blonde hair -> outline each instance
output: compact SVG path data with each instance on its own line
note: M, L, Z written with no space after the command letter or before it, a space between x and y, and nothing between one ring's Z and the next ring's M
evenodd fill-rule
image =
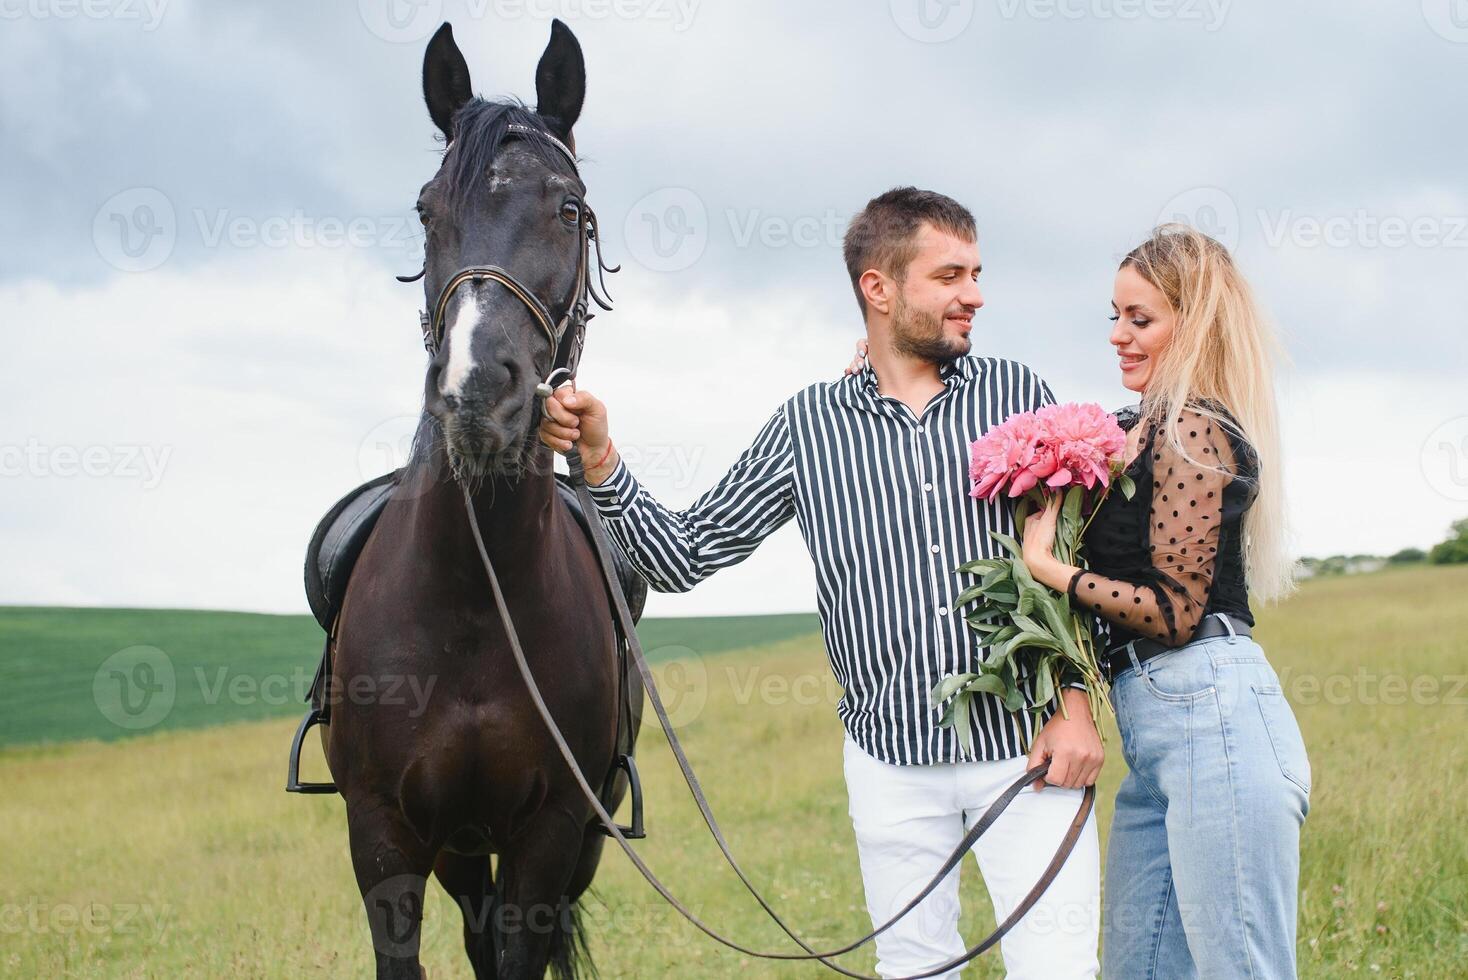
M1295 564L1286 551L1281 448L1273 375L1283 353L1273 330L1226 248L1214 239L1186 225L1171 223L1156 227L1147 240L1127 254L1120 267L1130 267L1164 295L1176 320L1163 357L1159 357L1142 401L1142 424L1156 426L1172 448L1193 463L1180 439L1174 406L1184 406L1239 432L1252 448L1258 463L1257 495L1243 519L1243 555L1249 593L1265 602L1282 599L1295 589ZM1203 402L1218 402L1231 413L1237 426Z

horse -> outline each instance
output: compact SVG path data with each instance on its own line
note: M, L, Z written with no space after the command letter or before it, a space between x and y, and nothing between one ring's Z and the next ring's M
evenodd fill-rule
M446 22L426 46L422 82L428 114L446 141L439 169L418 194L417 209L425 229L425 334L431 354L425 375L423 409L410 457L353 568L337 617L327 679L335 707L321 734L331 775L345 802L352 863L368 920L379 978L417 977L427 876L434 875L463 912L463 942L476 978L576 977L591 967L578 900L594 878L605 838L517 675L469 525L468 496L494 566L505 570L503 595L546 701L583 773L614 773L608 801L613 809L627 790L626 773L616 773L620 686L639 719L643 692L619 674L619 640L595 551L558 493L551 451L538 441L538 388L559 346L532 304L503 279L463 277L465 267L506 269L554 321L569 314L585 271L589 220L571 134L585 99L585 66L579 42L558 19L536 69L536 107L472 96L468 66Z

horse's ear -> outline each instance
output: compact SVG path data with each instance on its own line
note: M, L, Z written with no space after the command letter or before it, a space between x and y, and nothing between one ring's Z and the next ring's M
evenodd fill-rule
M585 94L585 65L580 45L571 30L559 18L552 22L551 37L539 62L536 73L537 113L543 117L559 137L566 139L580 114Z
M424 98L431 118L447 138L453 139L452 122L454 115L472 96L469 70L464 58L454 40L451 25L445 21L431 39L426 50L423 71Z

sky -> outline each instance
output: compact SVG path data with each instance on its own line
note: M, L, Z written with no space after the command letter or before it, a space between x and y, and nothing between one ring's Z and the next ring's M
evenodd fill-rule
M392 277L419 269L424 244L411 208L442 151L420 96L423 47L439 23L451 21L479 95L533 99L533 73L555 16L568 22L586 53L588 92L576 135L590 202L600 219L617 308L591 323L579 384L607 401L615 440L636 475L666 505L683 508L718 479L780 402L812 382L838 379L863 328L839 254L844 225L869 198L899 183L939 189L969 206L978 220L986 304L974 319L974 353L1020 359L1045 376L1059 399L1130 405L1107 340L1111 283L1118 260L1160 220L1187 220L1229 245L1276 325L1288 357L1279 376L1293 553L1317 556L1431 546L1468 512L1468 118L1468 0L1270 2L1263 0L880 0L836 4L735 0L352 0L312 4L191 0L0 0L0 331L0 602L304 611L301 558L317 517L351 486L400 464L419 408L425 362L416 323L423 292ZM683 595L651 596L649 616L813 611L814 573L793 522L747 559Z

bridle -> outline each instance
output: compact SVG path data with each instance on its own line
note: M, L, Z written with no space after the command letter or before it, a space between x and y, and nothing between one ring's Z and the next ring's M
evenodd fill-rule
M620 267L608 267L603 260L594 212L581 198L578 213L579 250L575 283L565 312L559 320L554 320L546 304L515 274L497 265L471 266L458 270L442 286L430 311L421 311L419 316L424 345L429 354L436 356L443 343L447 308L455 292L466 283L486 281L499 283L526 308L547 338L554 353L551 369L537 386L536 395L543 400L559 386L573 380L583 346L586 326L594 316L589 310L589 301L594 301L604 312L612 309L605 281L605 273L619 271ZM507 132L544 141L563 156L579 179L575 155L565 143L546 131L520 123L508 123ZM589 269L593 247L597 261L599 290L591 284ZM402 282L415 282L426 274L426 267L416 275L396 277Z
M459 484L472 535L518 670L553 742L607 835L612 837L644 878L683 918L714 940L745 955L772 960L818 960L831 970L856 980L881 980L837 965L831 958L851 951L874 939L918 906L963 859L976 842L1026 786L1045 775L1050 765L1044 762L1014 781L964 836L928 884L879 927L859 939L835 949L817 950L790 928L751 881L730 848L674 729L642 650L634 622L611 560L612 546L587 485L578 447L573 444L566 457L573 487L590 526L594 551L628 650L694 801L727 863L761 907L805 953L770 952L749 948L715 931L673 895L630 844L585 775L548 708L526 658L485 544L468 484ZM554 322L545 304L514 274L496 265L461 268L444 284L430 313L419 314L426 348L435 356L442 342L444 312L455 290L468 281L499 282L526 307L550 339L556 354L550 373L537 387L537 396L545 401L558 385L574 380L587 322L592 318L587 306L587 296L609 311L603 272L618 271L603 264L592 211L581 202L581 245L575 291L560 322ZM951 972L991 948L1028 913L1054 879L1077 842L1094 805L1095 787L1087 786L1080 807L1047 868L1033 888L986 938L962 954L925 972L898 980L917 980ZM513 123L508 129L548 140L576 167L571 149L546 132ZM588 271L592 244L596 245L601 295L590 286ZM397 278L408 283L423 276L418 276Z

